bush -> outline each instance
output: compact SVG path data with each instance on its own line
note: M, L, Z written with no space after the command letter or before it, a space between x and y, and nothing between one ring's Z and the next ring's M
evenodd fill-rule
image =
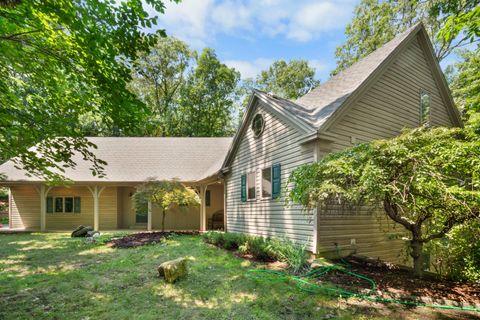
M210 231L203 234L203 237L206 242L229 250L237 249L241 254L250 254L256 259L262 261L273 261L277 260L287 263L293 272L297 273L306 268L308 256L305 247L300 246L289 240L285 239L273 239L256 236L245 235L240 233L232 233L224 232Z
M305 269L308 264L308 255L305 249L305 245L301 246L287 239L272 239L268 245L268 250L271 256L275 257L276 260L281 261L287 263L294 273L298 273Z
M425 246L426 251L430 256L430 265L435 272L444 277L454 280L459 280L480 281L480 221L472 221L463 225L455 227L449 232L445 238L433 241Z

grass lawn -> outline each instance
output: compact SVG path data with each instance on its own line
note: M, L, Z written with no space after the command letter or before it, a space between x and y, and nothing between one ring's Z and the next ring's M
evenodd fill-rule
M199 236L177 236L160 244L128 249L113 249L103 245L85 244L83 239L73 239L64 233L47 233L43 234L0 234L0 319L209 319L374 319L467 318L464 314L423 308L407 309L400 306L378 304L303 293L281 283L265 283L246 277L247 270L264 266L237 257L231 253L205 244ZM156 268L160 263L181 256L191 256L189 276L172 285L158 278Z

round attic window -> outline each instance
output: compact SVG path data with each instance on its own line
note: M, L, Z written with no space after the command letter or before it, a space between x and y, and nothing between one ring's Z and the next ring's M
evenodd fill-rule
M263 132L265 124L265 122L262 114L259 113L254 116L252 123L251 128L254 133L254 136L258 138L259 137L260 137Z

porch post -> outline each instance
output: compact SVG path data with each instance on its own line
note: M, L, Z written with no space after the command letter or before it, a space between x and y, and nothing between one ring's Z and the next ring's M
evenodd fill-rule
M42 232L46 230L46 198L45 185L42 184L40 187L40 193L39 191L40 199L40 229Z
M94 230L99 230L99 201L98 186L95 186L94 188L94 192L93 196L94 200Z
M99 229L99 198L102 192L105 188L106 187L103 187L99 189L98 186L94 186L93 191L89 186L88 188L92 194L92 195L94 202L94 230L98 231Z
M152 230L152 205L151 201L148 201L148 206L147 223L147 230L150 231Z
M206 187L207 186L203 185L201 186L200 187L200 230L201 232L206 231L206 208L205 201Z
M12 199L13 201L12 195L12 191L10 186L8 189L9 190L8 199L8 206L9 224L9 228L12 228Z

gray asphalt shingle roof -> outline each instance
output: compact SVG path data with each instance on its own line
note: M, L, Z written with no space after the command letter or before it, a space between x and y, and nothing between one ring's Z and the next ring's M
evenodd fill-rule
M225 157L233 138L165 138L143 137L97 137L88 139L99 147L94 152L98 158L109 163L105 168L106 177L101 179L93 176L89 170L91 163L83 160L78 154L73 157L78 166L74 169L66 169L65 177L77 182L90 182L94 181L113 182L140 182L150 178L161 180L177 179L186 182L198 181L213 175L221 169L221 162ZM8 161L0 166L0 174L6 174L6 181L42 181L37 177L27 177L24 172L15 168L12 161Z

